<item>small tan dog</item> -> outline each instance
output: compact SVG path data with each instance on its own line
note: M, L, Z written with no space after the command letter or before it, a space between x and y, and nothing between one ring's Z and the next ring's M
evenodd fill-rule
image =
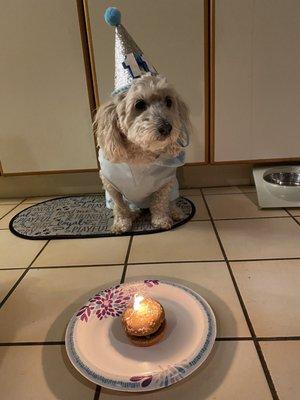
M184 164L182 159L183 151L183 143L191 129L188 108L173 88L167 83L166 79L158 75L145 74L133 82L128 91L115 95L111 101L101 106L96 114L95 123L97 141L100 148L99 156L101 165L100 175L106 192L113 202L114 220L112 231L116 233L122 233L130 230L138 208L150 208L152 225L157 228L170 229L172 225L172 220L176 221L182 218L182 211L175 205L175 201L178 196L178 183L176 177L176 167Z

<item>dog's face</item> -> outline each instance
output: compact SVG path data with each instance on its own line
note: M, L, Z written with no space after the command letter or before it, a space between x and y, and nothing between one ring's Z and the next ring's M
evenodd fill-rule
M168 84L166 80L160 77L147 75L133 83L128 92L120 98L117 107L117 111L120 129L126 135L127 139L145 150L157 153L161 152L172 143L176 143L180 135L183 123L180 112L180 104L178 96L172 88Z
M116 154L125 151L126 145L126 141L135 145L142 151L151 152L158 155L171 148L179 153L180 147L177 143L184 130L189 130L190 126L187 107L179 97L175 90L167 83L166 79L158 76L145 75L135 81L126 93L120 94L114 98L114 101L102 107L97 114L96 119L98 127L97 131L98 141L101 146L111 159L116 159Z

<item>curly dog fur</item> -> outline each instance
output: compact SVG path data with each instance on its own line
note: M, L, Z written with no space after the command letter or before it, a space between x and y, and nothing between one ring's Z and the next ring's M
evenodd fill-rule
M103 150L106 159L115 163L150 164L163 153L175 158L183 149L178 143L182 134L182 125L186 127L187 132L191 131L188 108L174 89L163 77L147 74L135 80L127 92L116 95L111 101L101 106L95 117L95 129L98 146ZM169 198L174 182L170 181L153 194L150 208L152 225L157 228L170 229L173 220L181 219L181 212L175 205L170 203ZM114 201L114 220L112 231L116 233L121 233L131 229L132 222L136 216L124 201L121 193L100 173L104 187ZM169 127L166 132L165 126Z

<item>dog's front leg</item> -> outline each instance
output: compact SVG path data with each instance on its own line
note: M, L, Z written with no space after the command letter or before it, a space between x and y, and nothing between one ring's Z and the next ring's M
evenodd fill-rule
M170 205L170 194L174 184L173 179L152 195L153 196L150 207L151 217L151 222L154 227L162 229L170 229L172 225L172 220L170 216L169 203Z
M100 171L100 175L105 190L109 193L114 203L114 207L113 211L114 215L114 221L111 230L114 233L123 233L130 230L132 226L132 213L129 208L127 204L124 202L122 194L103 176Z

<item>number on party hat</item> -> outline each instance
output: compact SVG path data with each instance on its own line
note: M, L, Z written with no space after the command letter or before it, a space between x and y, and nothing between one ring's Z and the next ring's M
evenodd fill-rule
M115 76L114 83L115 85L113 94L117 94L128 90L134 80L146 73L150 73L155 76L158 73L151 63L147 60L142 51L121 23L121 13L116 7L108 7L104 14L104 18L108 25L115 27Z

